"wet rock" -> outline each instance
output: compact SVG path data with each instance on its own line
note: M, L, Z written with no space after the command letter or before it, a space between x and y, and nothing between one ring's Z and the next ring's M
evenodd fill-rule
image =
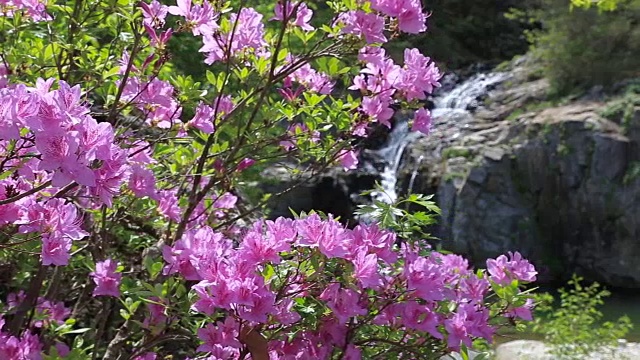
M407 150L399 170L401 192L434 194L442 211L439 225L431 231L442 240L443 247L470 257L476 266L484 266L486 259L510 251L518 250L533 260L540 271L542 281L563 281L574 272L593 280L617 287L640 288L640 177L634 169L640 162L640 108L624 122L601 118L600 113L606 103L576 100L568 104L525 112L520 109L528 105L541 103L547 84L542 80L531 80L522 69L514 68L507 77L512 84L500 83L494 91L489 92L483 106L472 114L453 111L436 113L432 136L416 140Z
M366 203L371 200L361 197L359 194L366 190L372 189L380 177L377 173L362 170L351 172L345 172L340 168L331 169L318 176L303 173L293 176L290 167L271 167L263 172L263 180L259 185L262 192L277 195L272 197L267 204L269 211L268 219L274 219L281 216L286 217L292 217L292 210L296 213L307 212L314 210L339 217L341 222L349 227L358 223L354 216L357 205Z

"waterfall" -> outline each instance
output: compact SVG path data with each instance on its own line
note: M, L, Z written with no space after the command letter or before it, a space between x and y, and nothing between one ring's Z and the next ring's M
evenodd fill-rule
M373 199L387 203L394 203L398 197L396 186L397 182L397 174L404 151L409 144L424 135L410 131L409 126L410 117L404 114L396 117L396 122L384 145L379 150L367 150L367 154L377 161L382 163L383 167L379 174L382 191L376 191L371 194ZM450 91L445 94L439 94L434 99L434 107L431 112L434 123L442 121L451 121L468 114L480 105L481 98L489 92L492 87L508 79L508 74L497 72L485 74L477 74L457 85ZM365 163L365 167L374 167L374 165Z
M508 77L507 73L496 72L498 73L481 74L477 74L458 85L452 90L446 94L439 96L434 99L435 109L458 109L467 110L471 107L477 107L478 98L486 94L489 90L489 88L503 81Z

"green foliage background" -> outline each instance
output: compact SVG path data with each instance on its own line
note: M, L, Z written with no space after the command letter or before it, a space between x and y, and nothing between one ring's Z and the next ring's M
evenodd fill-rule
M541 23L541 28L527 31L528 38L532 46L531 50L542 66L545 77L549 79L553 93L560 95L586 90L597 85L609 86L621 80L640 76L640 32L640 1L636 0L619 1L614 11L608 2L604 2L601 8L593 7L587 8L571 6L568 0L530 0L528 8L511 11L512 17L529 24Z

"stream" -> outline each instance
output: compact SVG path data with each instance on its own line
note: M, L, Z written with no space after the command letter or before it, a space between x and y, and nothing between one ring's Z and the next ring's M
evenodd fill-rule
M409 144L423 136L421 133L410 131L409 126L410 117L399 112L396 115L396 121L385 143L379 150L366 150L369 158L374 160L365 161L362 166L366 171L379 171L381 191L373 191L371 199L390 204L395 202L398 198L397 177L403 154ZM481 104L482 100L494 86L507 79L509 74L498 72L493 73L477 74L458 84L449 87L453 88L449 91L439 91L447 93L437 94L433 100L434 107L431 111L433 122L442 121L454 121L462 116L468 116ZM416 178L414 173L412 178Z

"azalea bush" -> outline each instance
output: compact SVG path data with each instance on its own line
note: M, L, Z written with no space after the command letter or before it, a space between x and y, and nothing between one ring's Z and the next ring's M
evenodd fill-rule
M263 206L270 196L252 196L252 185L269 165L287 166L299 183L332 166L357 167L359 145L376 125L392 127L394 108L413 109L412 129L428 134L431 114L420 104L439 84L440 72L432 61L415 49L406 49L401 66L387 57L382 45L402 33L415 34L425 31L427 15L418 1L328 1L334 15L329 24L314 23L314 4L279 0L266 15L240 1L163 4L159 2L107 1L27 1L1 1L0 106L0 359L157 359L165 357L200 359L282 359L437 358L451 351L464 352L478 340L491 341L496 328L516 319L530 319L531 300L520 286L535 280L535 268L517 253L487 261L487 269L474 271L461 256L433 252L413 230L428 222L428 213L410 214L381 203L379 222L347 228L330 215L303 214L293 219L264 219ZM174 35L197 37L202 44L196 56L209 66L202 80L183 75L172 64L168 44ZM422 202L421 196L405 201Z

